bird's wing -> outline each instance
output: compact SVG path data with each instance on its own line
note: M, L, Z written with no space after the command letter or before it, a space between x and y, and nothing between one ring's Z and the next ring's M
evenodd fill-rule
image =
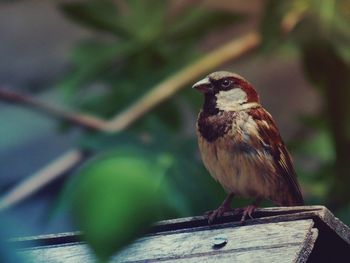
M270 153L274 160L276 169L279 175L283 176L288 185L289 190L293 197L293 205L303 205L303 199L298 182L297 183L296 173L289 153L285 146L274 121L269 113L263 108L259 107L250 110L250 114L257 124L259 137L258 142L264 149Z

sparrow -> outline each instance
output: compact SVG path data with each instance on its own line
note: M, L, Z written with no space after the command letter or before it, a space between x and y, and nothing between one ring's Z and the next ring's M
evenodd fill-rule
M204 95L204 104L198 116L196 127L200 154L204 165L214 179L219 182L228 195L218 209L210 211L208 220L211 224L216 218L231 210L231 202L234 196L238 196L255 199L254 203L244 208L241 220L243 224L248 214L251 219L254 211L259 205L263 199L268 199L279 206L294 206L303 205L303 199L300 189L291 157L281 137L278 129L271 115L262 106L257 92L249 82L240 75L224 71L218 71L210 74L192 86Z

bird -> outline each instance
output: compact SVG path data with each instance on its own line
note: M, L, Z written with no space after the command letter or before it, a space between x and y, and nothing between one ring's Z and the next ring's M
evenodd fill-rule
M232 211L231 202L235 196L251 198L255 201L243 209L241 221L243 224L247 217L253 218L252 215L263 199L267 199L279 206L300 206L304 203L291 156L284 143L274 120L269 112L261 105L258 93L252 85L244 78L238 74L225 71L219 71L210 74L203 79L195 83L192 87L204 95L204 102L197 119L196 130L200 154L204 165L211 175L226 190L227 196L219 207L208 214L208 220L210 224L227 211Z

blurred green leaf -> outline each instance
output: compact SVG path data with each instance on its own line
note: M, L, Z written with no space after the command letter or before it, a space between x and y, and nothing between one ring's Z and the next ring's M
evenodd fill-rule
M156 43L157 39L162 33L162 31L165 26L165 19L167 15L167 9L169 4L169 0L162 0L164 1L154 0L143 1L135 0L128 0L129 13L128 11L123 22L128 25L132 33L132 37L136 39L137 41L147 45L152 42L152 44Z
M326 116L330 133L332 136L336 155L333 178L330 185L329 198L331 207L336 209L346 204L350 201L350 194L347 187L350 183L349 177L350 169L349 165L350 161L350 66L339 54L333 44L332 41L322 35L316 35L311 39L305 39L300 43L302 52L302 59L305 72L309 78L322 94L324 101L327 114Z
M321 37L314 37L313 39L307 40L301 43L302 47L302 56L304 69L307 76L325 96L326 105L330 114L337 119L343 121L333 124L341 127L348 122L348 118L345 116L350 116L350 106L348 102L350 98L350 67L339 55L331 42Z
M350 39L350 31L349 27L350 11L349 1L343 0L336 1L330 0L290 0L286 1L270 0L266 4L261 27L263 38L263 51L275 52L276 48L292 45L300 52L304 74L319 92L323 103L321 111L317 115L302 120L305 125L313 130L313 137L308 136L295 142L296 152L309 161L308 166L315 168L309 172L304 166L304 171L300 171L301 177L305 184L305 188L310 191L309 197L318 202L330 201L329 205L334 209L345 204L350 200L350 195L345 187L348 183L350 147L350 63L350 53L348 47ZM316 159L319 167L314 167ZM310 184L307 179L313 180Z
M122 37L118 39L111 39L107 42L99 40L94 42L85 42L76 48L73 55L73 66L59 86L65 88L66 94L72 97L71 103L77 108L103 116L108 118L124 108L154 85L193 60L199 54L194 45L200 41L201 37L226 25L230 25L237 21L237 15L224 11L205 9L190 5L178 14L169 14L170 1L161 1L157 0L143 1L133 0L125 1L122 5L109 0L87 0L63 4L63 11L76 21L86 26L105 31L111 31L114 26L124 29L125 33L121 33ZM178 105L170 101L166 112L156 109L152 114L161 121L167 120L166 124L175 129L181 128L178 122L171 121L178 119ZM97 94L85 89L84 93L78 92L80 88L92 83L104 85L103 91ZM144 127L149 127L148 122L144 122ZM174 56L174 54L181 54L181 56Z
M304 115L299 117L299 121L306 126L311 127L316 130L328 129L328 123L326 119L324 117L324 113L318 113L320 114L308 115Z
M65 79L58 84L58 88L60 88L64 90L66 94L70 94L79 87L80 87L84 84L97 78L103 71L108 70L109 67L118 60L118 56L132 50L132 44L128 43L124 44L111 44L93 43L85 43L76 48L73 54L73 58L76 65L75 69L65 77Z
M128 149L132 147L141 147L142 143L140 139L136 135L129 132L123 132L116 134L104 134L92 132L85 134L80 138L79 143L80 148L84 149L88 151L95 152L112 151L116 149L123 151L124 149Z
M81 1L72 1L60 3L60 7L65 15L76 22L88 27L95 29L104 31L118 35L119 37L123 36L127 36L129 32L124 28L122 23L120 23L119 14L117 7L117 5L110 0L91 0L85 1L79 0Z
M185 41L189 41L197 40L206 33L221 29L221 27L231 25L240 20L241 16L231 12L218 10L206 10L202 8L188 8L183 11L177 16L176 21L178 22L170 24L170 27L167 32L169 39L172 39Z
M94 159L87 164L78 172L77 177L69 187L73 199L72 206L75 220L78 226L84 233L84 237L98 256L103 259L106 259L119 249L125 246L141 233L148 229L151 223L158 219L163 207L165 198L164 187L160 188L160 185L167 170L172 163L171 158L167 155L153 155L140 149L130 148L125 148L107 155Z
M268 0L266 5L264 9L262 21L260 25L260 31L263 38L262 43L261 50L266 51L270 51L283 43L282 38L282 32L281 23L284 16L286 15L287 11L291 9L291 1Z
M332 139L332 137L328 130L322 129L324 130L319 130L315 135L302 143L298 148L298 152L302 152L304 154L315 157L318 157L320 160L329 162L335 160L335 152L334 145Z

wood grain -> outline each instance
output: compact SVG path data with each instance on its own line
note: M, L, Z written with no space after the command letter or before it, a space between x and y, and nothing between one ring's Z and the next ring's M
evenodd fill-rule
M147 236L136 241L113 258L112 262L141 262L164 261L187 262L196 262L200 261L209 262L213 262L218 259L221 262L231 262L236 259L239 262L304 262L311 251L310 249L304 249L305 244L309 244L312 239L312 234L313 220L298 220L300 221L289 222L271 223L267 224L205 230L195 232L175 233L169 233L162 235L153 235ZM75 243L65 246L53 246L22 250L20 253L27 258L33 260L31 262L93 262L93 257L91 252L85 244L79 243ZM227 239L227 244L220 249L213 248L214 238L218 236L225 236ZM306 256L301 257L301 261L299 255L302 251Z
M338 219L326 208L322 206L301 206L297 207L274 207L257 209L254 215L254 219L248 219L243 227L239 222L241 216L240 212L231 212L226 214L213 225L209 226L206 217L200 216L161 221L154 225L148 235L138 240L114 257L112 262L157 262L161 261L180 262L298 262L348 262L350 251L350 229ZM11 242L18 248L20 253L30 262L95 262L93 255L86 244L79 242L82 232L72 232L49 235L11 239ZM213 249L212 245L214 237L225 235L228 243L219 249Z

